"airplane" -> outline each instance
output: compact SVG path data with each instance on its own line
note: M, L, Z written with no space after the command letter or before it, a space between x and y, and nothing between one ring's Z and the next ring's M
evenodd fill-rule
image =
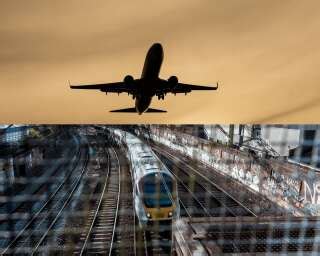
M184 93L185 95L193 90L218 90L218 82L215 87L192 85L178 82L178 78L176 76L172 76L167 80L159 78L160 69L163 59L163 46L159 43L154 43L147 52L142 72L141 78L135 79L130 75L125 76L124 80L121 82L108 83L85 85L71 85L69 84L71 89L88 89L99 90L106 93L126 93L131 94L133 99L135 99L135 107L113 110L109 112L136 113L140 115L143 113L163 113L168 111L153 108L149 108L153 96L157 96L159 100L163 100L167 93L172 93L175 95L178 93Z

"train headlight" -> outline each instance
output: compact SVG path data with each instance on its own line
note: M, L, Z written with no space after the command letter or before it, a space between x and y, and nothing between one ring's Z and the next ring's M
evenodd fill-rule
M172 213L171 210L168 214L169 217L172 217Z
M151 215L148 211L147 216L149 218L151 218Z

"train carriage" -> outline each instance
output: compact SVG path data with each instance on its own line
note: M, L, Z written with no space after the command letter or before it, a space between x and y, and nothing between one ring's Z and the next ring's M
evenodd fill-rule
M180 208L179 208L177 188L177 183L174 177L162 163L154 153L151 148L134 135L119 129L108 129L113 138L117 143L125 146L127 150L127 156L130 160L133 183L133 194L135 211L141 226L144 227L155 222L169 222L174 218L178 217Z

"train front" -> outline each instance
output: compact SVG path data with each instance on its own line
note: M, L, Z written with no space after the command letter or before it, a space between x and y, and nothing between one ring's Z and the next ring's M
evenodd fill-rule
M150 173L141 178L138 184L140 193L140 202L141 208L136 210L139 210L140 219L144 225L149 224L153 225L154 222L165 223L170 223L173 219L179 215L179 207L177 199L177 184L175 180L171 175L166 172L159 171Z

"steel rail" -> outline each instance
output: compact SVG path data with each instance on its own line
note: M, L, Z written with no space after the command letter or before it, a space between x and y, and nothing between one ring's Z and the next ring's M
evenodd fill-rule
M63 211L67 205L70 201L79 185L82 178L85 172L86 170L87 172L87 165L89 158L89 154L87 151L86 156L86 158L85 163L83 167L80 175L76 181L75 180L75 184L72 189L67 199L64 203L57 215L50 225L47 230L40 239L36 246L34 248L32 252L32 255L34 255L48 234L51 229L55 224L60 217Z
M185 189L192 197L197 203L199 205L203 208L202 209L207 216L208 217L212 217L212 216L207 210L205 206L205 204L204 206L196 196L195 193L192 192L186 184L184 184L184 182L174 173L170 170L170 171L179 182L179 184L183 186ZM164 165L166 166L165 162ZM179 199L180 201L182 200L180 199ZM183 206L185 206L184 203Z
M101 194L100 200L93 219L87 234L85 242L82 247L81 250L80 255L83 255L87 253L87 251L91 249L92 248L88 248L88 244L91 237L94 233L94 231L93 231L97 224L98 218L101 211L101 206L104 201L106 195L109 182L111 179L111 156L109 159L108 169L108 173L106 179L105 185L102 193ZM112 255L111 254L113 247L113 243L116 230L117 223L118 213L120 198L121 184L120 186L121 181L120 172L120 163L117 154L114 149L112 149L117 160L118 174L119 179L118 180L118 190L116 202L116 208L114 214L113 223L112 234L110 242L109 251L108 255Z
M183 188L188 192L196 202L198 204L202 207L202 210L206 213L204 214L208 216L206 217L212 217L210 213L207 210L205 206L200 202L196 196L182 180L168 167L166 163L165 163L160 159L159 159L157 155L158 160L162 162L172 174ZM179 201L182 202L181 198L179 198ZM183 205L186 210L184 203Z
M133 223L133 227L134 241L134 255L137 255L137 250L136 235L136 228L135 221ZM134 203L134 199L133 195L135 194L133 192L134 186L133 182L132 184L132 199L133 205L132 203L133 208L132 206L133 212L133 219L135 220L136 216L135 208ZM132 181L132 175L131 170L131 166L129 163L130 169L131 183Z
M109 256L111 255L113 247L114 238L116 231L117 222L119 206L120 201L121 185L120 165L120 162L117 154L115 150L112 148L117 159L118 165L118 174L119 178L118 191L117 205L115 214L114 223L113 231L112 236L111 242L109 250Z
M50 176L43 177L35 179L38 181L36 182L42 182L42 179L50 182L51 180L52 179L48 177L55 177L55 176L63 167L67 163L59 163L57 167L51 172ZM34 190L32 194L35 196L39 194L39 190L40 191L44 188L45 184L43 182L40 186L35 189ZM26 202L19 202L21 203L12 208L12 213L22 208ZM79 154L80 150L78 148L78 150L73 158L79 158ZM22 182L26 182L26 179L24 178L20 179L15 179L17 180L21 180ZM5 203L0 203L0 208L4 207ZM53 180L57 180L56 178L52 178ZM1 220L0 223L1 224L4 220ZM66 176L62 182L66 179L67 179ZM73 170L74 168L75 167L71 168ZM67 178L69 176L68 174ZM38 195L37 198L39 197ZM30 207L29 205L28 207Z
M134 203L134 195L133 191L134 187L133 179L131 165L132 164L128 163L130 177L131 181L132 189L131 193L132 197L132 207L133 213L132 211L133 217L133 249L134 255L137 255L137 251L136 236L136 227L135 223L136 215ZM127 159L127 157L124 158Z
M110 167L110 158L109 151L107 155L108 157L107 159L108 163L107 173L103 189L101 193L101 194L98 205L95 212L92 222L89 229L84 243L81 249L80 254L80 255L84 255L83 254L87 245L87 243L89 239L92 229L94 225L95 220L97 217L99 209L101 205L102 200L104 196L105 191L109 177Z
M129 166L131 180L132 188L132 195L133 209L134 225L134 255L137 255L137 251L136 236L136 215L134 203L134 186L135 186L133 177L132 172L131 164L130 163L130 159L127 158L127 154L125 157L128 161L129 162L128 166ZM122 150L126 153L126 148L122 146Z
M133 208L132 206L133 212L133 217L134 221L133 224L133 228L134 240L133 238L134 246L134 255L137 255L137 245L136 228L136 221L138 221L139 223L136 213L134 203L135 199L134 201L134 180L132 172L133 172L132 167L130 163L130 159L128 158L126 152L127 154L127 149L123 146L120 147L123 149L121 149L125 154L126 155L125 157L128 161L129 162L128 166L129 166L132 188L132 196Z
M196 181L197 186L202 190L212 197L219 205L219 206L223 206L231 215L236 216L236 215L233 211L233 210L228 207L222 202L210 191L198 181ZM179 170L182 172L188 177L188 175L185 170L181 169L175 161L171 159L172 163L173 163L177 166L178 166ZM178 180L187 188L187 185L184 184L184 180L183 182L180 178L178 178L176 174L172 172L172 173L176 178ZM192 193L194 197L196 197L194 192L190 191L190 189L188 189L188 191L191 195ZM209 216L213 217L215 217L210 214L212 213L209 213ZM209 207L205 207L205 205L204 204L203 206L205 209Z
M77 165L75 165L71 172L69 174L50 196L49 198L44 204L32 217L29 221L24 227L16 236L13 241L11 241L9 245L1 252L1 254L5 254L17 241L22 235L22 234L26 232L27 228L36 220L41 213L54 198L56 195L61 189L70 177L71 175L77 167ZM79 157L81 154L81 148L79 148L76 158L80 158Z
M179 162L180 162L185 165L194 172L198 175L200 176L215 187L219 190L220 190L229 197L237 203L251 214L252 216L257 217L257 215L251 210L244 205L223 189L220 186L213 182L205 176L198 171L196 170L190 165L184 161L180 159L163 149L161 149L157 146L153 146L156 150L164 152L169 156Z
M177 162L180 162L189 166L189 168L191 167L194 171L194 168L193 168L189 165L185 163L179 159L175 157L166 151L164 150L158 149L158 151L166 152L164 153L171 156L171 157L176 159L180 161ZM239 251L240 253L240 250L239 250L238 246L233 243L232 243L235 249ZM200 175L196 170L196 173L202 177L204 176ZM172 172L173 175L178 179L176 175ZM200 185L207 191L201 184ZM189 219L192 219L192 217L190 218L189 216ZM224 192L223 189L222 192ZM227 192L226 195L228 195ZM180 234L180 229L179 232ZM208 192L210 192L209 190ZM224 205L223 203L222 205ZM210 214L209 216L211 216Z

